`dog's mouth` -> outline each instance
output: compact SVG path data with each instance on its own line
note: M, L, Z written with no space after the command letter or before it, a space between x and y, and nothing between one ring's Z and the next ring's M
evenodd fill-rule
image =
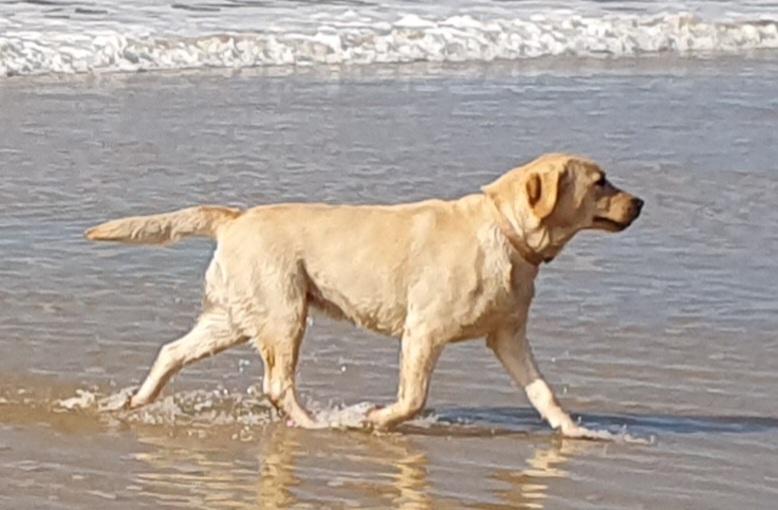
M606 217L596 216L593 221L593 228L604 230L610 232L618 232L622 231L631 225L631 221L625 222L619 222Z

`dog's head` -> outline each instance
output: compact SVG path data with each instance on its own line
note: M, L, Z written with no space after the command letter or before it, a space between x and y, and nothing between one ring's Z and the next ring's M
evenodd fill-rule
M588 229L616 232L624 230L639 216L643 203L640 199L613 186L607 179L604 171L594 162L578 156L559 154L548 154L509 172L483 188L484 193L491 199L529 249L545 260L551 260L578 231Z

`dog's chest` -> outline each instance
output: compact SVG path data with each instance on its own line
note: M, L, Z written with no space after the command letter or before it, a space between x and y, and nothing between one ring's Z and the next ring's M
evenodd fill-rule
M458 309L452 316L457 318L458 331L453 335L455 340L459 340L487 335L502 324L515 321L517 317L525 317L534 293L534 279L537 274L537 267L528 264L521 260L515 260L509 254L505 256L492 252L492 256L485 257L477 281L466 294Z
M484 280L492 283L486 287L494 289L494 293L491 297L498 308L507 308L515 311L517 306L524 305L528 306L534 295L534 281L538 273L538 267L528 263L511 247L501 239L496 246L491 246L485 257L482 271Z

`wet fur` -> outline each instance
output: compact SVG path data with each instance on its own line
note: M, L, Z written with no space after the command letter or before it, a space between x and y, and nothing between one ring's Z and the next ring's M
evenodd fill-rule
M252 341L265 363L263 389L273 403L300 426L317 427L318 423L299 402L295 385L295 372L310 307L368 329L401 339L400 381L396 403L370 412L365 421L376 428L390 428L420 412L426 401L431 375L441 351L449 343L484 336L492 350L544 419L568 436L586 437L592 433L571 421L538 370L524 332L539 262L552 260L577 231L594 228L611 231L624 229L639 215L642 202L606 182L601 168L583 157L551 153L505 174L479 192L451 201L434 200L390 206L356 206L313 204L283 204L262 206L244 211L216 206L201 206L164 214L114 220L86 231L88 239L153 244L169 243L192 234L214 238L218 245L206 274L205 309L193 329L182 338L163 347L146 380L126 405L138 407L155 399L166 382L185 365L239 343Z

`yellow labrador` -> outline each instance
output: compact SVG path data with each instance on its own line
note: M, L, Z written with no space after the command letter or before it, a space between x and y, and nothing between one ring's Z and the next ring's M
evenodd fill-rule
M577 231L590 228L613 232L627 228L639 215L643 201L612 186L596 163L571 155L549 154L508 172L478 192L452 201L433 200L390 206L357 206L310 204L267 205L245 210L214 206L200 206L163 214L113 220L86 231L87 239L149 244L170 243L187 236L205 236L216 240L217 247L205 277L204 308L194 328L180 339L163 346L145 381L125 405L131 409L154 401L166 382L183 366L248 340L260 351L265 367L263 390L274 405L302 427L319 425L298 401L294 377L309 306L377 332L401 338L401 364L397 400L391 405L369 411L366 422L377 428L389 428L417 414L425 405L432 371L446 343L486 336L486 342L541 416L568 437L593 437L594 433L576 424L561 407L537 367L524 332L539 265L552 260Z

